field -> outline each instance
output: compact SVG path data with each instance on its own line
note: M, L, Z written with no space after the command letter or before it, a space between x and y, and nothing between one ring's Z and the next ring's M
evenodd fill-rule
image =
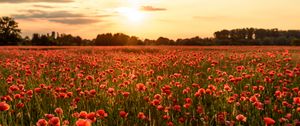
M91 126L178 126L247 125L252 126L275 125L300 125L300 47L279 47L275 46L261 47L248 46L200 47L159 47L0 47L0 126L28 126L32 125L43 126Z

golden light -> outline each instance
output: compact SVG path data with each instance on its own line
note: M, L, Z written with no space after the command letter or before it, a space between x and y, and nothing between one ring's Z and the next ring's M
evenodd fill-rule
M127 18L128 20L129 21L133 23L138 23L144 20L145 16L145 14L138 10L140 9L137 8L121 8L117 9L117 11L118 12L123 16Z

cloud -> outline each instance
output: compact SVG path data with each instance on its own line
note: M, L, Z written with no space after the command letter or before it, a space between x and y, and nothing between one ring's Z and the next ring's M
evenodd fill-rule
M46 2L51 3L49 2L54 3L60 3L73 2L73 0L0 0L0 3L27 3L31 2L29 3L40 2Z
M45 5L33 5L33 7L40 8L46 8L49 9L54 8L56 7Z
M53 22L65 24L74 25L86 24L90 24L100 22L99 20L93 19L86 19L78 18L75 18L71 19L51 19L47 21Z
M35 18L59 18L76 17L86 17L82 14L79 14L73 13L66 11L56 11L50 12L39 10L27 10L27 12L23 14L19 14L11 15L14 17L18 19L22 19Z
M35 10L28 10L24 12L26 13L21 14L17 14L13 15L12 16L17 19L30 20L40 19L44 20L48 20L49 22L53 22L58 23L72 25L87 24L96 23L102 21L100 19L111 16L112 15L99 15L95 14L90 16L78 13L74 13L67 11L51 11Z
M140 10L145 11L165 11L168 9L164 8L158 8L151 6L141 6Z
M34 10L26 10L25 13L21 14L15 14L11 15L15 18L20 19L24 19L41 18L66 18L83 17L96 17L100 18L109 17L113 15L103 15L95 14L90 16L78 13L74 13L67 11L50 11L36 10L32 9Z

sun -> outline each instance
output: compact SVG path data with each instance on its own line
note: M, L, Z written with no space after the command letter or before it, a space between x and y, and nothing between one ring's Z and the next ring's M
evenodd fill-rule
M116 10L123 16L127 18L127 20L133 23L138 23L143 21L145 17L145 14L140 11L138 10L140 9L134 8L120 8Z

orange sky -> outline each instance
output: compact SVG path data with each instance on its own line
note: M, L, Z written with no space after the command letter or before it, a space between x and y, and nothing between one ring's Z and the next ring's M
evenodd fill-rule
M172 39L198 36L203 37L211 37L214 31L225 29L230 29L248 27L264 28L295 29L300 29L300 0L0 0L0 16L12 16L17 20L24 36L26 35L31 36L31 34L36 32L41 33L45 33L55 31L62 33L69 33L75 35L79 35L85 38L95 38L98 33L105 33L110 32L115 33L120 32L137 36L141 38L148 38L155 39L161 36L172 38Z

